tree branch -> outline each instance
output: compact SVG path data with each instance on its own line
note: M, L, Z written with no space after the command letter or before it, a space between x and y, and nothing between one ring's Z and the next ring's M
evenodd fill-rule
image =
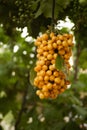
M26 103L26 99L28 92L30 82L29 81L29 74L27 78L28 78L28 85L27 83L26 87L23 98L20 111L19 110L18 116L15 123L15 130L18 130L18 127L21 121L22 113L23 115L25 105Z
M76 58L74 62L74 71L75 69L74 76L74 82L76 82L78 78L78 68L79 62L80 50L80 43L77 43L76 48ZM77 42L79 41L77 40L76 40Z

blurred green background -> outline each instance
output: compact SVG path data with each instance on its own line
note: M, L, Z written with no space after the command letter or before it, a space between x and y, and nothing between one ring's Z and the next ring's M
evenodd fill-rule
M29 73L35 61L35 52L34 39L38 36L40 32L44 33L52 23L52 10L53 0L0 0L0 130L87 130L87 0L55 0L55 4L54 19L55 25L59 26L59 20L66 21L66 18L70 19L74 26L72 28L64 27L65 22L61 27L60 31L73 33L74 37L73 57L72 56L73 65L70 74L69 78L71 82L71 86L64 92L58 96L58 98L53 100L51 99L41 100L37 97L35 93L35 89L30 83L30 77Z

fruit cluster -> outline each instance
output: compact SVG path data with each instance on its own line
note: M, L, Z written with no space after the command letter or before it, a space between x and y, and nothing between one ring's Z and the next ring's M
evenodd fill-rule
M64 63L64 65L67 66L68 70L70 68L69 59L72 54L72 50L71 48L73 45L72 41L73 37L72 34L55 35L52 31L50 34L48 34L46 33L36 39L35 44L37 48L37 60L36 65L34 69L35 70L37 74L34 80L34 85L39 89L36 92L36 93L41 99L48 98L55 98L66 89L68 84L70 84L70 83L66 78L66 74L62 71L56 68L55 65L56 59L59 54L62 59L63 57Z

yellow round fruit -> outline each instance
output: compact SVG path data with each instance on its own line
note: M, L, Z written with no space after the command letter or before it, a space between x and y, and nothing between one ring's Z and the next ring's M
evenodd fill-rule
M42 35L42 40L48 40L48 35L46 33Z
M52 74L52 72L53 71L50 70L46 71L46 74L49 76L53 75Z
M44 76L44 81L48 81L50 77L47 75Z
M54 75L51 75L50 77L50 81L54 81L55 78Z
M36 93L38 95L40 95L41 91L39 90L37 90Z
M57 79L56 77L54 81L56 81L54 82L60 84L61 80L58 76Z
M50 34L50 38L51 38L56 35L52 32Z
M40 99L44 99L44 94L42 93L39 94Z
M53 43L53 47L55 50L58 46L56 42Z
M53 74L56 78L57 77L59 76L59 72L57 70L53 72Z
M47 57L48 60L52 60L53 57L52 54L48 54Z

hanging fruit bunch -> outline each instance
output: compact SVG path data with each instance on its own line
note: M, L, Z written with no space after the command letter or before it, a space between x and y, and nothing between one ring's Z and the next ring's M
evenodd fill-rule
M36 50L36 56L37 60L35 64L34 71L32 72L36 72L36 76L33 75L31 79L31 81L34 80L32 83L37 88L36 93L40 98L40 99L49 98L53 99L57 97L58 95L66 90L68 84L69 86L70 82L67 77L69 76L67 75L71 66L70 67L69 60L72 54L73 39L73 35L71 34L61 34L56 32L55 28L54 24L55 25L54 13L55 7L55 0L53 0L52 9L52 17L51 30L50 30L42 35L38 37L37 38L35 42Z
M73 35L71 34L60 34L56 35L56 34L52 32L50 33L46 33L36 39L35 44L37 53L36 58L37 56L36 66L35 64L34 70L36 73L36 77L34 79L34 87L35 85L37 89L36 94L41 98L39 99L50 98L56 98L58 95L66 90L68 84L69 86L70 82L71 81L67 80L67 76L66 74L67 70L69 70L71 66L70 65L69 60L72 54L73 39Z

